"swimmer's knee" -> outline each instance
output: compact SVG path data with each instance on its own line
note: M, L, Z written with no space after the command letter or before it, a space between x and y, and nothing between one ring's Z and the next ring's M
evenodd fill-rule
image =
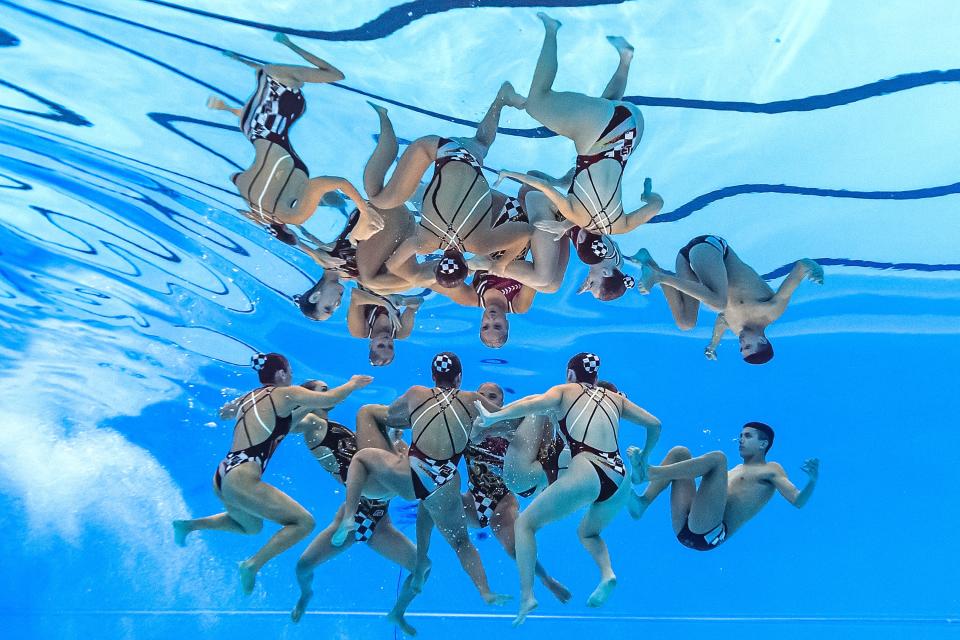
M692 452L686 447L681 445L674 447L669 451L668 456L676 460L685 460L692 459Z
M696 326L696 322L697 321L685 318L681 318L677 320L677 324L678 328L682 331L688 331L694 329Z
M716 467L726 469L727 463L727 456L721 451L713 451L704 455L704 459L706 460Z
M301 576L308 575L312 573L316 565L314 561L303 556L301 556L296 565L296 575Z

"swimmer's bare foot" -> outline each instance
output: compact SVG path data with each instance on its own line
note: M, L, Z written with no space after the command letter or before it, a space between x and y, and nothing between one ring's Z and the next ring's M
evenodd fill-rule
M507 105L521 110L525 108L526 98L516 92L512 84L508 80L501 85L498 95L499 99L503 101Z
M626 454L631 466L631 483L635 485L643 483L646 479L646 471L647 463L644 459L642 450L634 445L627 448Z
M481 596L487 605L494 606L501 606L511 599L512 596L505 594L500 594L492 592L482 592Z
M516 627L524 623L529 614L538 607L538 601L532 596L521 601L521 605L516 616L512 622L512 626Z
M628 512L633 519L641 519L650 503L641 495L636 492L632 492L627 505Z
M566 604L571 599L572 595L570 591L561 583L552 577L546 577L541 580L545 587L562 603Z
M388 622L400 628L402 633L409 636L416 636L417 632L416 628L415 628L406 621L404 612L395 610L391 610L387 615L386 618Z
M249 559L238 563L238 568L241 586L244 595L250 595L254 590L258 569L252 560Z
M189 526L189 521L183 520L175 520L172 524L174 531L174 539L176 546L185 547L185 538L192 530Z
M614 575L601 581L588 599L586 603L588 607L601 607L606 601L617 584L617 580Z
M562 26L561 22L551 17L544 12L538 12L537 16L543 23L545 27L548 32L555 32Z
M273 36L273 40L279 43L290 46L291 42L289 38L286 34L282 33L277 33Z
M614 46L622 58L628 60L632 59L634 51L634 47L624 38L620 36L607 36L606 38L611 45Z
M367 104L371 106L378 114L382 116L387 114L388 110L384 107L371 101L367 101Z
M293 623L298 623L302 617L313 594L312 590L302 590L300 597L294 608L291 612L291 619Z
M640 293L647 294L650 292L657 281L657 273L655 269L645 262L641 268L640 279L637 288Z

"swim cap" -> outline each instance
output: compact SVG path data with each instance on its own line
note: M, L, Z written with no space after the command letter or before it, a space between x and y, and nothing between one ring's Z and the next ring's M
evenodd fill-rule
M465 280L469 272L468 267L462 253L458 250L451 247L444 251L443 256L438 260L434 270L437 282L441 286L448 288L455 287Z
M273 383L275 379L276 373L285 370L290 371L290 366L288 360L282 355L278 353L258 353L251 357L252 368L256 371L261 382L268 384Z
M589 265L599 264L608 255L609 250L601 235L588 232L584 232L586 236L582 242L579 242L580 228L575 231L571 230L571 237L573 238L577 254L581 261Z
M451 385L462 372L462 366L459 358L454 352L441 352L434 356L431 365L431 369L433 378L438 385L442 384Z
M568 362L567 369L574 371L577 382L583 382L593 384L596 382L598 373L600 366L600 358L596 354L585 352L581 352L572 357Z

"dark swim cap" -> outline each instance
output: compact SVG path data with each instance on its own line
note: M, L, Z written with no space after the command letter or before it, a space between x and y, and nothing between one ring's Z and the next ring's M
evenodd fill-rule
M282 355L278 353L259 353L251 357L252 367L258 374L259 379L262 383L269 384L274 382L277 373L284 370L289 371L290 367L288 360Z
M432 376L435 382L440 386L453 386L456 379L462 372L462 366L459 358L454 352L441 352L434 356L431 365Z
M576 235L572 235L578 256L583 263L590 265L598 264L604 260L608 255L609 251L601 235L587 232L584 241L578 242L579 230L576 230Z
M577 382L581 382L595 385L600 367L600 359L596 354L585 352L581 352L572 357L568 362L567 369L574 371Z
M452 288L457 286L465 280L469 272L469 269L462 253L456 248L450 247L444 251L443 256L437 261L434 270L437 283L441 286L447 288Z

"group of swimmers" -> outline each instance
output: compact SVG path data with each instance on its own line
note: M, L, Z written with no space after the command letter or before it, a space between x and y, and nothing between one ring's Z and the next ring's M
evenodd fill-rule
M764 329L782 315L795 289L805 277L822 284L824 271L814 260L800 259L776 292L719 236L699 235L678 251L674 273L660 267L646 249L625 258L613 238L648 222L664 205L646 180L639 210L624 211L621 190L626 161L643 134L643 117L635 105L622 100L634 49L621 37L608 38L620 56L617 69L600 98L551 89L557 70L557 21L541 13L546 36L527 97L504 82L472 138L421 137L408 145L388 182L385 177L400 148L386 110L375 105L381 132L364 172L365 199L344 177L313 177L291 146L288 129L304 113L303 83L339 81L344 74L279 34L276 38L313 66L262 65L230 53L257 70L257 91L242 109L212 97L208 106L234 112L257 154L251 167L231 178L250 208L245 215L312 257L325 269L320 281L296 300L305 316L327 320L339 306L345 280L354 280L347 325L352 336L370 339L370 363L388 365L394 358L394 340L410 335L423 297L403 294L422 286L483 311L479 335L486 346L498 348L508 340L508 314L528 311L537 292L557 292L572 251L591 268L580 290L611 301L633 286L646 293L659 283L679 329L694 328L701 302L719 312L705 356L712 360L727 328L739 336L741 356L752 365L768 362L774 353ZM454 352L440 352L431 360L432 386L414 386L388 405L366 404L357 412L354 431L329 417L330 410L373 379L359 374L335 389L316 379L295 386L289 362L280 353L258 354L253 361L262 386L223 406L220 416L236 420L231 450L217 468L213 489L227 510L211 517L174 521L175 541L182 545L193 530L219 530L256 535L266 519L282 526L258 552L238 565L242 589L251 594L261 566L306 537L316 525L309 511L261 478L270 459L285 435L297 432L325 470L347 489L332 522L307 546L295 569L302 593L291 614L299 622L310 601L314 568L355 543L363 543L410 572L388 617L408 634L415 633L404 614L430 575L429 543L432 530L438 528L485 602L500 605L509 597L492 590L467 527L488 527L518 567L521 591L517 625L535 609L534 577L563 603L572 593L538 561L535 533L544 526L586 507L577 535L600 571L600 581L586 602L601 607L618 582L601 533L625 505L635 519L669 486L673 532L681 544L701 552L717 548L762 509L776 491L797 508L806 504L818 479L819 461L810 458L802 467L810 481L799 491L779 464L767 461L775 431L763 422L748 422L739 433L741 463L730 470L722 451L694 457L686 447L673 447L658 466L649 463L661 430L660 420L630 401L614 384L599 379L600 357L582 352L569 359L563 384L504 406L503 388L489 381L474 391L461 390L462 364ZM515 198L488 184L482 164L505 106L523 110L577 147L576 166L558 180L538 171L499 173L523 185ZM336 203L335 190L344 193L356 206L339 238L326 244L301 226L322 203ZM415 544L390 523L390 499L418 500ZM645 442L620 454L620 419L645 428ZM466 462L468 491L461 494L460 459ZM625 260L640 267L637 280L622 271ZM425 186L420 181L431 166L434 174ZM521 513L518 497L533 498Z
M438 528L486 604L503 604L509 597L491 590L479 553L468 535L468 527L489 527L519 569L521 593L516 625L538 606L533 592L535 576L560 602L568 602L572 593L538 561L535 533L544 526L586 507L577 536L600 570L600 581L586 602L591 607L603 606L617 582L602 532L624 506L638 519L657 496L670 486L672 528L680 544L702 552L717 548L763 508L776 491L799 509L810 499L818 477L819 461L809 458L802 467L810 479L802 490L797 489L779 464L767 461L775 431L763 422L748 422L740 431L739 452L744 462L728 470L726 456L718 450L695 458L686 447L675 446L657 467L648 461L661 433L660 420L628 399L614 384L599 379L600 357L580 352L568 361L564 383L504 406L503 389L490 381L471 392L461 389L463 368L456 354L442 351L431 360L432 386L414 386L387 405L365 405L357 412L354 431L331 419L328 413L354 391L371 383L372 377L359 375L332 389L317 379L294 386L290 364L280 353L258 354L253 362L262 386L223 406L220 418L236 420L231 450L216 469L213 489L226 508L225 512L203 518L173 522L176 543L183 545L188 534L198 530L219 530L245 534L259 534L264 518L282 526L258 552L238 565L243 592L252 593L258 571L266 562L305 538L315 528L314 518L296 501L261 479L269 460L286 435L297 432L325 470L347 489L332 522L306 548L295 568L302 593L291 614L298 622L311 599L314 568L356 543L363 543L410 572L388 617L408 635L416 632L403 615L430 575L429 545L432 528ZM415 544L392 525L388 503L394 497L418 501ZM621 456L619 426L622 419L645 428L644 446L626 448L627 466ZM465 461L469 490L461 495L460 458ZM534 498L521 513L517 497ZM648 482L642 494L630 489ZM401 432L411 429L409 446Z
M480 341L496 349L507 343L510 315L528 312L537 293L556 293L563 281L571 251L590 268L579 290L607 302L635 287L647 294L658 282L679 329L694 327L701 302L719 313L706 356L712 360L727 328L739 337L741 355L748 363L765 363L774 353L764 329L783 313L794 290L805 277L822 284L824 271L814 260L800 259L776 292L719 237L702 234L679 249L673 273L659 266L646 250L624 257L614 238L644 224L660 212L664 202L646 179L639 209L624 209L622 186L627 161L643 135L644 120L637 106L623 99L634 48L622 37L608 37L620 60L600 98L555 90L559 22L540 12L546 35L527 97L520 95L509 82L503 83L472 138L458 138L429 135L413 140L398 158L399 144L386 109L372 103L380 122L380 135L363 173L364 196L346 178L326 176L312 177L290 142L290 127L305 113L304 83L332 83L345 78L339 70L279 34L274 38L309 62L310 66L261 64L231 52L227 54L256 69L257 89L244 107L234 107L212 96L209 107L234 113L256 153L251 166L231 177L248 208L245 215L264 226L279 239L304 251L325 269L315 285L294 299L305 316L326 321L340 305L346 281L354 281L347 320L350 335L370 340L370 363L379 366L393 362L396 340L409 337L424 296L403 293L427 288L462 305L481 308ZM482 162L495 139L503 107L522 110L554 132L575 142L576 164L564 177L554 178L536 169L525 173L502 171L493 186L487 180ZM339 191L355 205L341 234L332 242L324 242L302 227L322 203L346 205ZM505 177L521 184L516 198L496 189ZM640 268L636 278L623 272L627 261ZM385 176L396 160L397 166L388 181ZM424 174L432 168L432 178L423 185Z

